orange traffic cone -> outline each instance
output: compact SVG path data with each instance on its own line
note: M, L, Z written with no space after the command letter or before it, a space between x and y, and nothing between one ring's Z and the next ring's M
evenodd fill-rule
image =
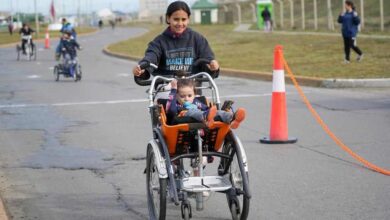
M46 29L45 40L45 49L49 49L50 47L50 38L49 34L48 29Z
M284 69L283 65L282 56L282 45L277 45L274 52L273 81L272 103L271 112L270 138L266 137L260 139L260 143L273 144L277 144L294 143L298 140L295 138L289 138L288 135L287 110L286 104L285 85Z

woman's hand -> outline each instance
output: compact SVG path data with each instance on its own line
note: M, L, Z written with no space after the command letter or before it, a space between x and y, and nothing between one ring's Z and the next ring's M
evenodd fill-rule
M177 81L178 80L174 79L169 83L171 84L171 88L173 89L177 89Z
M209 69L212 71L217 71L220 67L218 61L214 60L212 60L209 65Z
M145 70L142 70L140 67L140 65L137 65L137 66L133 68L133 72L134 76L138 76L137 77L143 74Z

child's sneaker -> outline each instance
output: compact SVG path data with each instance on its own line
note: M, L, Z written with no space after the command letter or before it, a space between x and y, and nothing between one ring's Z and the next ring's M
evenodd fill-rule
M241 108L238 108L236 112L234 114L233 119L234 119L231 123L230 127L233 129L237 129L242 121L245 119L246 112L245 109Z
M217 113L217 109L216 106L212 106L209 110L208 112L207 119L206 123L207 127L211 127L213 125L214 121L214 119Z

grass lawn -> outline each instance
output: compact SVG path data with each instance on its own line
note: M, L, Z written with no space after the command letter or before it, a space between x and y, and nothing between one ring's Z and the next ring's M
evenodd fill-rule
M349 64L343 64L343 43L341 37L292 35L253 33L238 33L233 31L234 26L230 25L219 25L209 26L191 25L193 29L203 34L208 40L216 55L217 59L223 68L232 68L242 70L248 70L264 72L272 72L273 50L275 45L280 44L284 47L285 58L296 75L329 78L390 78L390 39L358 39L359 46L364 52L365 56L361 64L355 61L356 54L352 53L352 62ZM140 37L110 45L109 49L113 51L135 56L142 56L149 42L158 34L162 32L165 27L154 25L149 25L150 32Z
M11 36L8 32L0 32L0 45L3 44L13 43L16 42L20 42L20 36L18 30ZM76 28L76 32L79 34L84 33L88 33L92 32L96 30L95 28L87 27L84 27L80 28ZM40 33L38 37L38 39L42 39L45 38L45 27L41 27L40 29ZM49 33L51 38L55 37L59 37L60 35L59 31L50 31ZM37 38L34 33L33 38L33 39L37 39Z

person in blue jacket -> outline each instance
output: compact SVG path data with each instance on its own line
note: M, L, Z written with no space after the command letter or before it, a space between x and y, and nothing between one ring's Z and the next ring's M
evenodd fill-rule
M357 60L358 62L362 60L363 56L363 52L357 46L356 38L357 36L358 30L358 26L360 23L360 18L359 18L352 1L347 0L346 2L345 0L345 12L341 13L339 17L338 18L338 22L343 25L342 26L342 35L344 40L345 62L345 63L349 63L350 61L350 49L352 48L358 55Z
M209 69L213 72L217 72L219 69L219 63L215 58L214 54L209 45L207 40L200 34L194 31L188 27L191 13L190 9L186 3L182 1L175 1L168 6L166 14L166 22L168 26L163 33L159 35L152 41L149 44L144 57L139 63L146 62L152 63L158 66L156 70L149 68L142 70L139 65L133 68L133 75L142 79L149 79L150 74L157 75L174 75L178 72L183 72L193 74L200 71L191 65L199 58L210 60Z
M71 33L71 38L75 40L76 40L77 34L75 30L73 25L69 22L68 22L66 18L62 18L62 27L60 30L60 31L62 34L61 38L60 39L59 43L56 48L55 59L58 60L59 60L61 54L61 50L63 41L63 39L65 32L67 33Z

